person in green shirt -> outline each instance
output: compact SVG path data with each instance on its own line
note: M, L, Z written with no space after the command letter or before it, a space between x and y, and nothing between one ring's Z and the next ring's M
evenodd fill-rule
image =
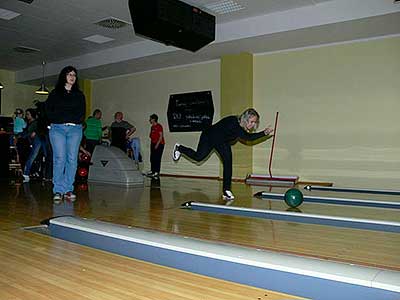
M101 110L97 109L95 109L92 115L86 121L86 127L84 131L84 135L86 138L86 150L91 154L93 153L95 146L100 144L101 143L102 133L102 125L101 120L102 114Z

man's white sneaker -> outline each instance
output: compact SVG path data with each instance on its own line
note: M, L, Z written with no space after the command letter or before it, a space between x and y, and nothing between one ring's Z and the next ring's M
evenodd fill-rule
M181 144L178 144L176 143L173 150L172 157L174 161L180 160L179 159L181 155L181 153L178 149L180 145Z
M223 196L222 196L224 200L234 200L235 198L233 194L230 190L226 190L223 192Z
M29 175L27 175L23 174L23 182L25 183L30 181L30 179Z

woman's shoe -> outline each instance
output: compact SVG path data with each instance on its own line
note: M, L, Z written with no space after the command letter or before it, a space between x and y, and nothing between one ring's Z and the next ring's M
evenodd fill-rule
M65 192L64 197L65 199L73 201L76 199L76 195L72 192L70 191L66 193Z
M181 155L181 152L177 149L179 149L180 144L178 144L176 143L173 150L172 157L174 161L178 161Z
M228 200L228 201L236 199L235 198L233 194L230 190L226 190L223 192L223 196L222 196L224 200Z

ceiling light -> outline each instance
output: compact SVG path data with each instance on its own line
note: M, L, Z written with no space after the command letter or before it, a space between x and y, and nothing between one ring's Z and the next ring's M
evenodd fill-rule
M4 87L2 83L0 81L0 89L3 89Z
M100 44L108 42L114 40L113 38L105 37L107 36L97 35L91 35L93 36L89 36L82 39L85 40L96 43Z
M10 20L20 15L20 14L13 11L8 10L0 8L0 19L9 20Z
M234 1L230 0L224 0L226 1L221 1L205 5L204 7L210 11L215 13L222 14L230 13L235 11L239 11L245 8L240 4Z
M40 88L35 92L36 94L43 95L48 95L49 93L49 92L45 85L45 78L44 73L45 63L43 60L42 65L42 80Z

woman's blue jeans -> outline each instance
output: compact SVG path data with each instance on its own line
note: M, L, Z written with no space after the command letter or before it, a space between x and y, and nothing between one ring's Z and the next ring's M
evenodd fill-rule
M79 149L82 137L82 125L51 124L49 132L50 141L52 146L53 154L53 192L56 193L64 194L70 191L72 192L77 168Z
M138 137L134 137L132 140L128 141L127 147L132 149L134 156L134 160L137 162L139 162L140 148L140 139Z

